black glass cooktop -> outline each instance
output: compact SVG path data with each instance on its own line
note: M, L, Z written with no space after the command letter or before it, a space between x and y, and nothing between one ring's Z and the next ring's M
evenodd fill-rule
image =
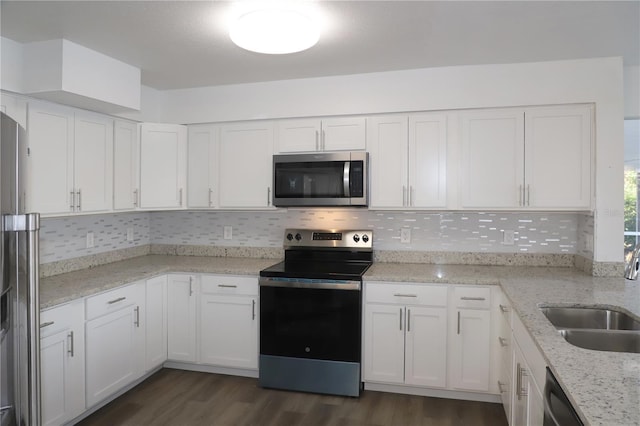
M358 281L362 279L362 276L372 263L365 261L341 262L320 261L308 262L293 262L285 260L261 271L259 276L268 277L283 277L294 278L317 279L344 280Z

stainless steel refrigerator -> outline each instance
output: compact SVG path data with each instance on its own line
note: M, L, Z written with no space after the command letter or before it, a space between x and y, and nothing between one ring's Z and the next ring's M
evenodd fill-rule
M0 222L0 270L2 277L0 312L1 321L0 336L0 403L1 425L40 426L40 373L39 316L39 217L37 213L25 214L24 204L27 148L25 131L19 124L1 112L0 159L0 212L2 216Z

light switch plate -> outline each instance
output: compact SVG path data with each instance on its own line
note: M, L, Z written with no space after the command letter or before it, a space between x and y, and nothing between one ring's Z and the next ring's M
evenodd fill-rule
M92 232L87 232L86 237L86 248L92 248L95 246L94 233Z
M515 232L512 230L504 230L503 233L503 244L506 245L514 245L515 241Z
M126 239L129 243L130 242L134 241L134 235L133 228L127 228Z
M223 239L227 240L231 240L232 238L232 226L224 226L223 231Z
M402 228L400 234L400 239L401 243L410 243L411 241L411 229L409 228Z

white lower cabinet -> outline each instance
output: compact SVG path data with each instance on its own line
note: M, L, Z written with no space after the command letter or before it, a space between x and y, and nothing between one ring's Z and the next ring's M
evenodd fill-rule
M192 362L196 361L196 296L196 275L185 275L171 274L168 278L168 285L167 290L169 303L168 306L168 359L173 361Z
M199 320L198 328L199 356L198 363L235 368L258 369L258 279L253 277L239 277L204 275L201 278L201 286Z
M456 390L489 392L490 388L491 354L491 291L490 287L466 286L457 286L453 288L452 307L450 314L449 370L450 378L450 387Z
M149 371L162 365L167 359L167 312L168 308L167 299L167 276L163 275L146 281L146 300L145 313L146 325L145 329L146 333L146 346L145 371Z
M366 294L364 329L364 381L434 387L446 387L446 372L447 312L447 290L445 286L387 283L368 283L365 290Z
M108 397L141 376L144 370L144 304L145 282L138 282L85 299L87 321L85 326L86 338L86 404L90 407Z
M84 307L83 300L79 300L44 311L40 314L41 378L42 425L56 425L63 424L81 414L85 409L85 382Z

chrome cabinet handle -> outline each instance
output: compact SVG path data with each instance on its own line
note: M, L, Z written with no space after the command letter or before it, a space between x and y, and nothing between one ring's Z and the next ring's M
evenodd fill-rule
M193 294L193 278L191 275L189 278L189 296L192 296Z
M48 321L50 322L47 322L40 324L40 327L41 329L52 325L56 322L53 321Z
M137 307L134 309L136 316L136 318L134 322L135 325L138 329L140 326L140 310L139 306L135 306Z
M182 207L183 203L183 190L181 187L179 190L179 206Z
M73 190L71 191L70 192L70 209L72 212L75 211L75 191Z
M408 195L408 206L412 207L414 203L413 196L413 186L411 185L409 186Z
M267 189L267 206L270 206L271 204L271 189L269 186Z
M410 309L407 309L407 332L410 332Z
M498 379L497 383L499 388L499 391L501 394L507 392L503 390L503 388L504 384L500 381Z
M316 151L318 151L320 150L319 143L319 132L317 129L315 132L315 141Z
M70 331L69 335L68 333L69 343L69 348L67 352L68 353L70 357L74 357L74 332L72 331Z
M401 307L399 310L399 329L402 330L402 325L403 310Z
M461 297L461 300L470 301L484 301L487 299L484 297L470 297L465 296Z
M506 338L498 337L498 338L500 345L500 346L504 347L508 346L507 340Z
M210 208L212 205L212 195L213 191L210 187L209 190L209 195L208 202Z
M461 313L459 310L457 313L457 332L458 336L460 334L460 330L461 326L460 323Z
M526 206L530 206L530 185L526 185Z
M138 189L135 189L133 192L133 206L136 207L138 206Z
M252 320L255 320L256 316L255 308L256 306L256 302L254 298L252 301Z
M519 401L523 397L529 396L528 395L527 389L523 387L523 378L527 376L527 372L525 368L521 367L520 363L517 363L516 374L517 372L516 379L516 394Z
M322 131L321 148L321 149L323 152L326 148L325 147L326 137L326 133L324 129Z
M408 294L398 293L394 293L393 296L398 297L417 297L417 294Z
M218 284L218 287L225 288L237 288L237 285Z
M524 204L524 195L523 186L519 184L518 195L519 201L518 199L519 206L523 206Z
M405 206L407 205L406 196L406 186L403 185L402 189L403 193L402 198L403 196L403 202L402 200L403 206Z
M77 211L81 211L82 210L81 207L81 189L78 189L77 194Z
M502 313L506 313L509 312L508 306L500 304L499 307L499 308Z
M114 304L118 302L122 301L126 299L126 297L119 297L119 298L106 302L109 304Z

